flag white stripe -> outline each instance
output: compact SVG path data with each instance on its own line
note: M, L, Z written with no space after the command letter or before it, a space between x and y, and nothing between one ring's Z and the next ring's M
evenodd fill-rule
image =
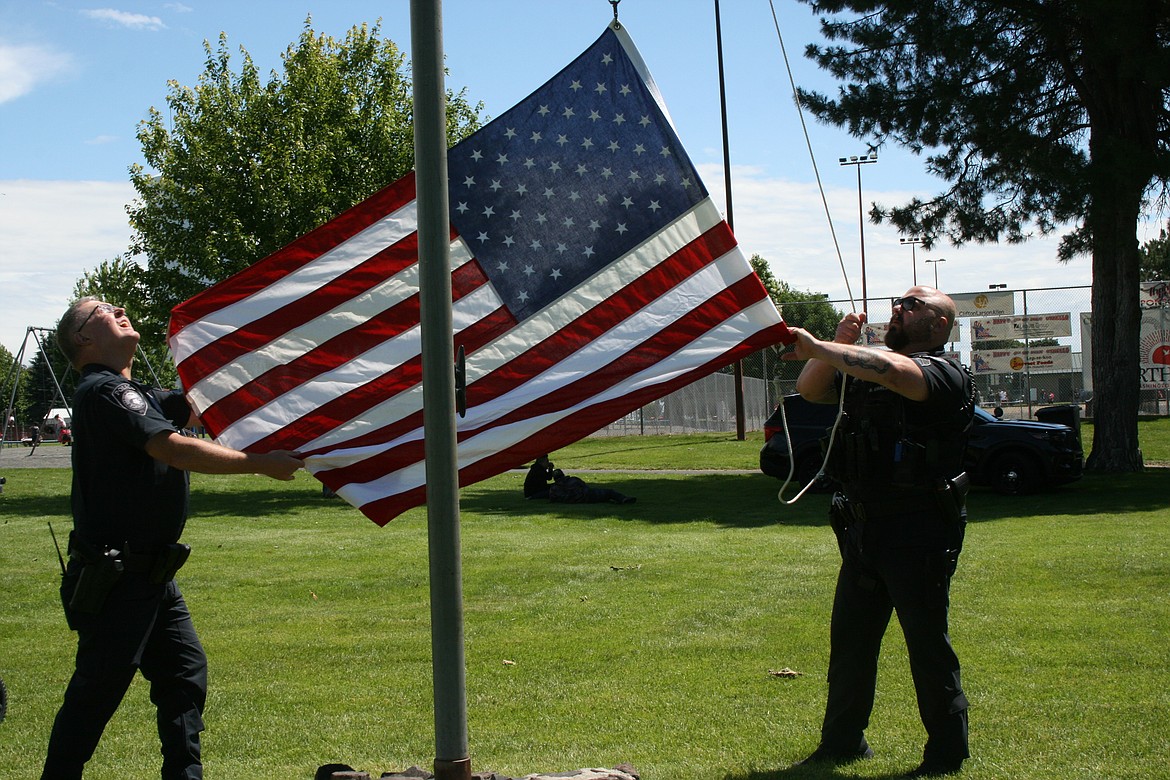
M658 265L651 257L669 257L721 222L721 217L711 200L707 198L673 223L572 291L504 335L467 357L468 384L524 353L603 301L613 290L624 286ZM409 341L403 341L406 333L373 349L348 364L292 390L237 421L220 433L219 439L228 446L244 448L364 382L348 383L343 374L366 372L364 377L376 376L418 354L418 332L415 328ZM317 321L298 328L294 347L284 338L235 360L203 379L188 393L194 404L201 411L248 381L254 380L279 357L285 363L311 348L319 339L302 340L299 336L304 327L317 329ZM373 426L385 425L416 410L419 406L406 406L400 394L390 401L358 414L359 424L342 426L306 447L331 446ZM493 294L487 302L478 297L461 305L477 305L480 319L502 304ZM470 260L467 246L461 239L452 243L452 263ZM317 332L337 322L332 311L318 318L329 323ZM410 266L410 278L417 278L417 265ZM393 416L380 420L379 409L387 411ZM723 288L712 287L702 300ZM403 288L395 286L396 294L404 294Z
M354 267L415 232L417 227L416 201L412 201L305 265L246 298L217 310L188 325L172 337L172 347L175 363L180 363L200 348L278 310L286 305L308 297Z
M321 406L418 356L421 352L421 327L417 323L394 338L381 343L354 359L299 385L246 415L227 427L219 437L227 446L242 449L290 424L294 424L299 417L315 413ZM457 332L471 326L499 308L503 304L489 284L485 284L456 302L452 309L453 323ZM385 402L402 413L403 409L400 394ZM363 412L359 418L369 422L369 415Z
M762 301L754 306L747 308L687 347L686 353L678 353L619 383L568 408L496 427L460 442L457 451L459 470L463 469L560 424L567 418L588 408L623 396L644 388L663 384L726 352L731 338L743 339L774 323L774 313L770 301ZM388 496L414 489L425 484L425 461L418 461L364 483L351 482L337 490L345 500L360 507ZM343 453L335 452L330 454L308 458L307 465L314 473L323 469L336 467ZM421 440L423 435L421 427L391 443L362 449L373 455L413 440Z
M199 410L204 410L242 386L259 378L275 365L285 365L303 356L321 344L341 335L383 312L418 294L418 267L416 263L351 299L340 303L333 309L299 326L289 335L279 337L260 348L237 358L205 376L189 390L189 397ZM453 267L457 268L471 259L463 242L453 242L451 255Z
M689 313L692 307L680 306L685 300L701 304L744 275L743 255L735 249L648 305L634 315L548 369L493 399L469 406L467 417L457 420L460 431L480 428L548 396L563 392L566 377L588 376L655 335L659 331ZM346 438L334 431L306 446L306 451L330 446L333 468L350 465L397 443L402 439L371 449L361 447L350 450L343 449ZM377 427L401 419L405 405L403 396L397 396L361 414L362 427L355 425L348 429L353 436L365 433L370 425ZM709 335L678 348L685 351L692 368L711 359L709 354L691 351ZM659 377L658 363L642 372ZM421 438L422 426L403 436ZM620 386L632 381L627 378ZM762 328L772 323L764 321Z

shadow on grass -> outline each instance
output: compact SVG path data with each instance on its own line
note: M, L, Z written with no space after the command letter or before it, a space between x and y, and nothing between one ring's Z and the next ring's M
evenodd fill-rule
M3 515L26 518L43 517L53 520L59 517L71 522L71 509L69 496L67 492L62 495L45 495L16 497L12 496L6 496L3 505Z
M342 505L350 507L337 499L330 500L322 497L320 485L316 480L300 480L287 485L270 481L260 482L253 488L226 491L191 488L190 518L227 516L250 517L265 517L300 512L316 507L324 508Z
M823 765L795 766L770 770L758 770L746 773L725 775L724 780L828 780L847 777L856 778L857 774L851 773L847 774L832 765L828 766ZM865 775L865 780L905 780L911 769L904 772L888 773L876 775Z
M583 519L599 517L627 519L636 522L663 524L706 522L722 527L747 528L780 524L804 526L827 525L828 495L810 493L791 507L776 500L781 481L757 474L705 474L673 476L635 472L627 474L582 475L590 485L612 488L637 499L637 503L626 505L602 504L560 504L541 499L528 500L523 497L520 479L514 480L514 489L500 489L497 483L483 490L465 490L460 504L464 510L484 515L579 517ZM794 495L798 489L790 486L789 492Z
M701 474L682 477L633 472L626 474L584 475L588 483L612 488L638 499L634 505L588 504L553 504L543 500L527 501L521 495L521 479L514 480L514 490L500 489L497 482L482 490L465 490L460 504L465 510L487 515L533 516L554 514L564 517L617 517L645 523L676 523L709 522L718 526L746 528L772 525L827 526L828 495L808 493L793 505L782 504L776 497L782 481L755 474ZM1150 470L1142 473L1114 475L1090 474L1075 483L1027 496L1004 496L985 488L975 488L967 499L970 522L986 522L1058 515L1107 515L1164 509L1170 486L1170 470ZM789 486L784 498L791 499L798 491L800 486Z
M485 516L526 516L553 515L583 518L615 517L643 523L674 524L702 522L729 528L750 528L774 525L827 526L828 495L808 493L793 505L782 504L776 497L782 482L759 474L729 473L724 474L666 475L643 472L584 474L588 483L613 488L638 499L633 505L591 504L555 504L542 500L530 501L522 498L522 474L498 478L465 488L461 494L461 509ZM1088 474L1076 483L1028 496L1003 496L984 488L975 488L967 500L972 523L1058 515L1113 515L1163 510L1170 487L1170 469L1149 469L1141 474ZM258 480L251 484L237 483L226 489L211 489L197 485L192 486L191 517L229 516L262 517L342 505L322 498L317 480L298 480L289 484ZM4 514L13 517L70 517L68 482L62 483L60 491L30 496L4 495ZM784 496L791 500L800 486L790 485Z
M1003 496L985 488L975 488L967 499L970 521L977 522L1015 519L1026 516L1039 517L1058 515L1107 515L1161 510L1166 506L1166 496L1170 489L1170 469L1150 469L1141 473L1117 474L1087 474L1077 482L1026 496Z
M191 491L190 518L227 516L246 517L264 517L312 509L316 505L332 507L341 506L352 509L342 501L322 499L319 483L313 480L265 487L259 482L257 487L243 490L210 490L193 487ZM9 517L62 519L71 522L70 490L67 482L59 493L27 496L4 496L3 514Z

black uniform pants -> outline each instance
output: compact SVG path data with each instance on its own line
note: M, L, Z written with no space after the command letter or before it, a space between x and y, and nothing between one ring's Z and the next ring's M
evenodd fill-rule
M874 702L880 646L892 612L896 611L905 638L920 716L928 735L923 760L953 764L968 758L967 723L967 701L960 684L960 666L948 634L949 586L958 549L947 551L945 544L923 547L882 540L878 523L869 522L864 534L852 533L846 544L836 589L831 624L831 649L828 675L829 691L821 743L827 750L847 754L861 749Z
M84 764L91 758L105 727L119 705L134 676L139 669L150 684L150 697L157 709L157 724L163 755L161 777L165 780L197 780L203 777L200 755L200 737L207 685L207 662L187 607L176 583L150 584L143 575L127 574L114 588L98 615L70 615L78 634L76 665L51 733L42 780L70 780L81 777ZM71 592L67 581L62 593L67 602Z

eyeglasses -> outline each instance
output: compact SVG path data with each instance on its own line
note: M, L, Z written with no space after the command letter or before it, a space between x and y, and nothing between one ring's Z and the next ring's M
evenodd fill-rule
M96 312L101 311L108 314L113 314L120 308L107 303L101 303L96 305L78 327L74 333L79 333L93 316Z
M920 305L928 307L937 314L941 313L938 308L914 296L908 296L892 299L892 308L900 307L905 311L914 312Z

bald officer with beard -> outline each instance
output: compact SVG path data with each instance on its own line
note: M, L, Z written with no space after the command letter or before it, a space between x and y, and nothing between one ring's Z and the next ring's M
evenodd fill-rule
M953 300L935 288L915 286L893 302L884 350L856 345L867 315L850 313L839 324L832 342L821 341L802 329L794 329L797 343L785 359L806 360L796 388L807 401L836 404L844 390L843 414L825 471L842 486L833 499L831 518L842 555L831 618L827 705L818 748L800 763L842 764L874 755L864 736L874 702L880 645L891 615L896 613L906 641L920 715L927 734L922 761L908 776L927 777L958 773L968 754L967 700L960 685L960 665L948 635L949 586L963 542L967 481L961 467L975 406L974 378L958 361L942 355L957 314Z

